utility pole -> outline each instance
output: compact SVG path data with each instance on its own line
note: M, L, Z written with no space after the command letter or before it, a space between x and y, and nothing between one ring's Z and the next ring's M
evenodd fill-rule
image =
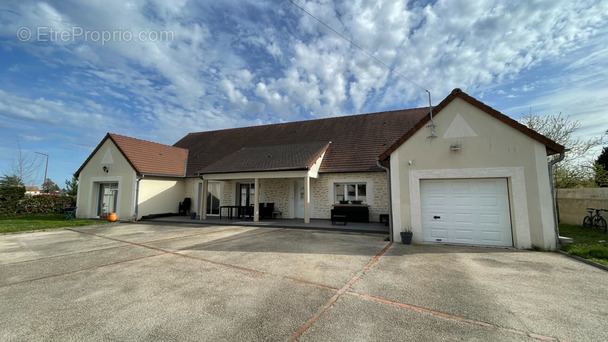
M34 153L46 156L46 161L45 174L44 178L43 187L42 193L44 194L46 189L47 177L48 164L49 156L48 154L38 152L34 152Z

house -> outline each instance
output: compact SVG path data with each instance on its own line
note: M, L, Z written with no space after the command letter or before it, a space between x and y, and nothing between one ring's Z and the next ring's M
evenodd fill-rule
M414 231L414 243L455 243L529 248L534 245L553 250L556 245L555 224L547 155L563 153L564 147L529 129L457 89L433 109L432 120L428 108L422 108L204 132L190 133L173 145L169 146L108 133L76 173L79 180L78 217L101 217L115 211L121 220L137 219L150 215L178 212L180 200L192 198L192 210L202 219L219 214L222 206L252 207L253 220L258 220L268 204L284 218L300 218L307 224L311 218L330 219L332 208L356 210L364 220L379 221L382 215L392 214L392 239L400 241L399 232L407 227Z
M25 195L27 196L31 196L38 195L42 192L40 190L37 186L25 186Z

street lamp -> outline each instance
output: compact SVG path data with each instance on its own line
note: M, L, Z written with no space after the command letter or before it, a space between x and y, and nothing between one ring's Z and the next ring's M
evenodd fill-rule
M46 156L46 162L45 173L43 185L43 189L42 193L44 194L45 192L47 180L47 175L48 165L49 155L44 153L36 152L34 152L34 153Z

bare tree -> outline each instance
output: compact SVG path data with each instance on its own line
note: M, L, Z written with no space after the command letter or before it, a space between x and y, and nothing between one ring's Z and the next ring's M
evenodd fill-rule
M28 185L32 185L36 183L35 177L36 178L42 164L42 161L37 158L31 153L24 152L21 147L20 141L16 139L18 150L18 154L17 159L13 158L12 162L11 171L10 173L18 178L23 184Z
M569 116L564 116L560 114L543 116L532 114L526 115L521 118L520 122L530 128L569 149L563 161L555 165L554 174L555 187L562 188L594 185L593 179L594 167L594 156L589 152L594 148L600 146L604 143L605 139L604 135L586 138L576 137L575 133L581 126L580 122L570 120ZM557 156L552 156L551 158L557 158Z

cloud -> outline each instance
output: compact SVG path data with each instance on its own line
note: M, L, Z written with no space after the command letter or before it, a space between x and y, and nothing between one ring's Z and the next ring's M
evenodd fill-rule
M171 144L189 132L429 105L427 95L421 88L431 90L434 105L457 87L494 105L503 104L504 112L532 106L555 112L570 112L582 121L584 134L595 134L601 125L606 74L608 4L603 0L522 2L443 0L429 2L379 1L296 1L300 6L389 66L383 66L286 1L231 1L213 2L118 0L99 2L27 0L6 4L0 14L0 38L4 69L0 83L0 114L7 119L6 125L32 136L26 127L33 121L67 131L65 143L92 147L108 131ZM19 42L15 34L20 26L68 31L76 27L91 31L171 32L171 39L152 41L111 41L104 44L79 38L62 42ZM73 122L74 129L61 125ZM83 136L74 140L69 134Z

